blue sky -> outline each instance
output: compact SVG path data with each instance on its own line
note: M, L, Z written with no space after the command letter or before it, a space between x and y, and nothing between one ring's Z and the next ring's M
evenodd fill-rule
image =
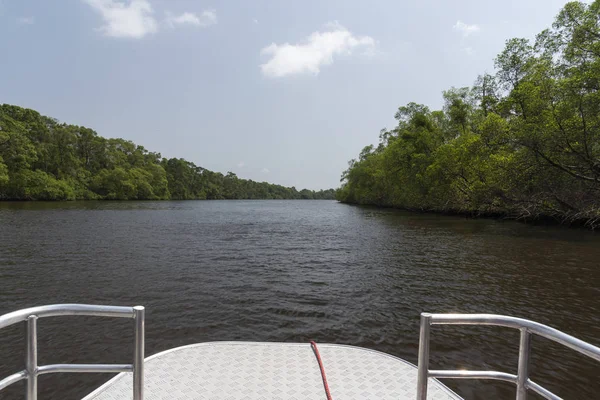
M32 108L65 122L93 127L101 136L125 138L168 157L182 157L211 170L237 173L240 177L311 189L338 187L341 172L365 145L376 142L381 127L393 128L396 108L413 100L439 109L442 89L471 85L479 73L493 71L493 57L502 50L505 39L513 37L531 37L549 25L566 1L548 0L509 0L502 2L483 0L456 0L452 1L260 0L203 1L191 0L0 0L0 102Z

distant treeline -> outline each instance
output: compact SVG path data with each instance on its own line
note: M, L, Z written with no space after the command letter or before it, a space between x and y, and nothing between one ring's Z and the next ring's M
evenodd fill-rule
M122 200L213 199L333 199L336 193L333 189L317 191L303 190L238 178L235 174L230 172L225 175L205 169L183 159L174 158L166 159L158 153L148 151L143 147L122 139L107 139L97 135L92 129L61 123L30 109L5 104L0 106L0 200L63 200L92 199Z
M394 129L381 131L379 146L365 146L357 160L352 160L342 177L343 184L337 198L343 202L395 207L416 210L495 215L524 219L550 218L563 222L583 223L593 228L600 224L600 0L589 4L578 2L568 3L560 12L551 28L540 32L533 44L525 39L510 39L495 60L496 73L479 75L473 87L453 88L443 93L444 110L432 111L424 105L412 103L399 108L395 116L399 123Z

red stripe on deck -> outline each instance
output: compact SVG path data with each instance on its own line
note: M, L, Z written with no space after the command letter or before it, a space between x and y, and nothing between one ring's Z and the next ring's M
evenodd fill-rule
M325 391L326 393L327 400L332 400L332 398L328 384L324 367L316 342L312 341L310 343L314 353L317 359L319 366Z

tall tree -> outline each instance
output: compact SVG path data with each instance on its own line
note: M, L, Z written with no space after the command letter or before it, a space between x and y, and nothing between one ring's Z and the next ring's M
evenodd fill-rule
M395 116L398 121L397 127L380 135L380 143L376 150L367 147L342 175L342 188L337 194L340 201L375 204L413 209L465 212L475 214L501 214L518 218L550 217L562 221L579 221L595 228L600 222L600 0L591 3L571 2L562 9L551 27L538 35L534 44L525 39L510 39L495 60L496 73L479 75L472 88L453 88L443 93L444 110L430 111L426 106L413 103L400 107Z

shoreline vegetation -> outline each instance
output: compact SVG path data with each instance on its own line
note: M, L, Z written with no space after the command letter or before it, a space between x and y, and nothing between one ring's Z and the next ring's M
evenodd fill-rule
M519 38L507 40L505 48L495 59L495 73L480 75L472 87L452 88L443 92L443 110L432 111L425 105L413 103L400 107L395 116L399 124L391 130L382 129L379 136L379 144L365 147L342 175L342 185L335 196L343 203L362 204L416 211L475 216L489 216L531 221L552 221L569 225L581 225L593 229L600 226L600 0L590 3L572 2L565 5L550 28L540 33L533 42Z
M181 158L164 158L158 153L147 151L144 147L123 139L109 139L101 137L93 129L62 123L32 110L4 103L0 108L0 200L30 201L35 200L57 201L74 200L195 200L214 199L335 199L335 189L315 191L290 187L238 178L236 174L229 172L225 175L205 169Z

